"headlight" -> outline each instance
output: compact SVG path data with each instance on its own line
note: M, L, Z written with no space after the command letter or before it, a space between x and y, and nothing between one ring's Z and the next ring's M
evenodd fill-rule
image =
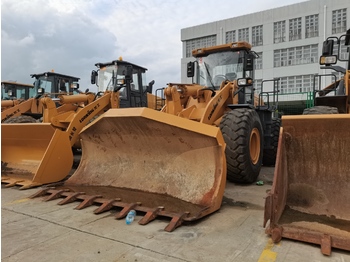
M322 56L321 55L319 64L321 65L325 65L336 64L337 62L337 56L333 55L334 56Z
M44 89L42 88L38 88L38 93L40 94L44 93Z
M71 89L78 89L79 88L79 84L77 83L72 83L71 85Z
M9 90L7 94L9 95L7 96L12 96L12 90Z
M238 86L243 86L247 85L247 79L243 78L239 79L237 81Z
M117 82L118 85L123 85L125 82L125 80L123 79L118 79Z
M237 85L240 86L249 86L253 84L253 80L250 78L241 78L237 79Z

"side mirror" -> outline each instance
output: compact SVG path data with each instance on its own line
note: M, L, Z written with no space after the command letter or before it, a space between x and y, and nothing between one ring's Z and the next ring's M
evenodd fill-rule
M98 72L94 70L91 72L91 84L96 84L96 79L98 75Z
M131 65L127 65L126 67L126 71L125 80L130 81L132 81L133 67Z
M247 54L246 54L244 58L244 62L243 67L244 67L244 71L253 71L254 67L254 61L255 57L254 54L249 53Z
M329 56L333 55L333 52L334 40L330 39L323 41L322 54L322 56Z
M148 93L152 93L153 87L153 86L155 82L153 79L151 82L150 81L147 87L147 91Z
M350 29L348 29L346 33L345 42L346 47L348 45L350 45Z
M195 69L194 62L188 62L187 65L187 77L194 77L195 71Z

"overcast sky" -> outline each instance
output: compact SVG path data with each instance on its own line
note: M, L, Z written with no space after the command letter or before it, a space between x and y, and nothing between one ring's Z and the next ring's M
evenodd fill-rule
M30 84L34 81L29 74L40 73L53 70L58 73L71 75L81 78L80 82L81 90L88 88L93 91L97 89L90 84L90 74L96 62L107 62L117 59L120 55L125 60L148 68L147 81L155 80L155 88L163 87L169 82L180 82L181 78L180 73L182 50L180 31L184 28L265 10L304 1L305 0L245 0L244 2L236 0L15 0L1 0L1 81L12 80Z

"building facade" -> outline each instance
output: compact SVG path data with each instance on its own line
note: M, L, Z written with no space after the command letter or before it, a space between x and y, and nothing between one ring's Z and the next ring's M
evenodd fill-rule
M181 81L186 84L192 81L186 77L186 64L194 59L191 54L193 49L239 41L246 41L252 44L252 49L260 56L255 62L255 86L258 90L263 80L279 78L280 93L295 93L312 91L314 82L318 85L325 86L331 79L315 77L315 74L321 75L331 73L330 70L320 69L319 58L322 53L322 43L329 36L339 36L345 33L350 27L350 0L310 0L304 2L259 12L182 29L181 34L182 47L181 72ZM348 57L347 48L342 44L340 55L343 59ZM337 62L341 66L345 66L346 62Z

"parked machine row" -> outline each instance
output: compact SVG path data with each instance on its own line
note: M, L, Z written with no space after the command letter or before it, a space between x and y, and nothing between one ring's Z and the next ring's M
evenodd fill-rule
M192 78L192 84L170 83L162 91L161 97L165 105L159 110L154 110L158 100L152 93L152 82L145 84L145 68L120 60L96 64L97 70L91 73L91 83L98 85L99 92L89 101L90 93L58 96L60 104L79 104L76 110L60 113L50 97L40 98L44 106L42 123L2 124L2 182L27 188L57 182L54 187L44 187L32 197L47 196L46 200L64 198L59 204L81 201L77 210L98 203L97 214L118 207L117 219L124 218L131 209L145 214L138 224L146 224L160 216L172 219L164 230L172 231L184 221L195 221L216 211L221 207L227 180L239 183L252 183L256 181L262 165L276 165L273 186L266 199L264 224L275 243L283 237L319 244L323 253L329 255L332 247L350 250L349 183L350 160L346 150L350 145L350 119L349 110L350 68L344 70L344 78L331 86L342 90L336 95L340 98L328 98L330 86L318 92L315 106L336 106L340 114L320 114L316 107L314 115L290 116L282 117L282 127L280 119L274 117L275 106L264 100L264 92L256 94L253 87L254 77L254 61L258 56L247 42L236 42L227 44L193 50L194 61L187 65L187 76ZM338 56L333 55L334 37L325 41L320 62L330 69ZM72 148L81 145L82 155L78 168L69 176L72 166ZM346 46L350 41L350 30L344 37ZM273 97L277 96L278 90L273 90Z

